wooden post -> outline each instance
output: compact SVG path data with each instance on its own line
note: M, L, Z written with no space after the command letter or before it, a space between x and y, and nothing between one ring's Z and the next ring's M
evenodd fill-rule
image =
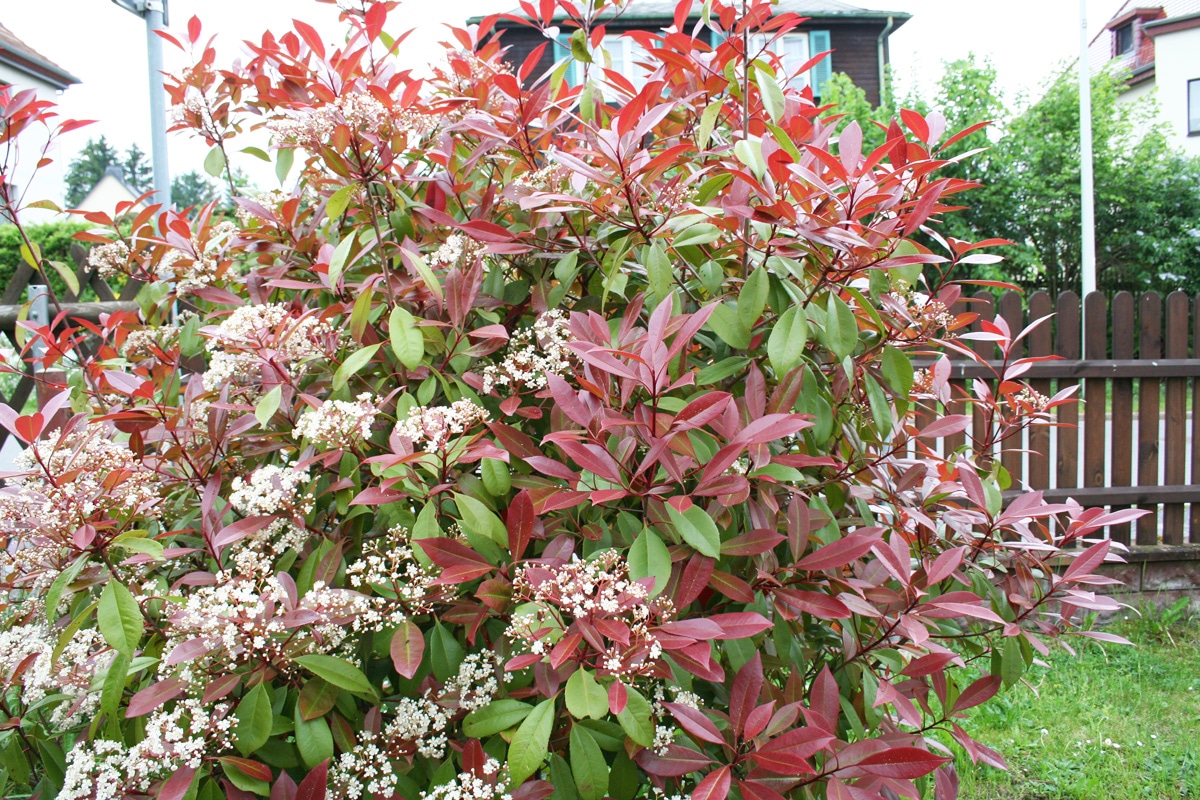
M1138 486L1157 486L1159 482L1159 439L1160 403L1159 382L1158 378L1141 378L1139 383L1138 438ZM1144 360L1162 357L1162 302L1159 294L1148 292L1141 296L1139 304L1139 359ZM1142 545L1153 545L1158 543L1158 508L1156 504L1141 507L1153 512L1137 520L1137 544Z
M1164 478L1167 485L1183 485L1186 481L1187 454L1186 409L1188 381L1184 378L1167 378L1165 395ZM1190 304L1185 293L1177 291L1168 295L1166 303L1166 321L1165 354L1166 358L1188 358L1189 316ZM1183 504L1165 504L1163 511L1163 544L1178 545L1183 544L1184 510Z
M1110 486L1132 486L1133 443L1133 380L1126 378L1113 379L1111 425ZM1136 338L1135 305L1133 296L1128 292L1119 292L1114 296L1112 304L1113 332L1112 350L1114 359L1134 359ZM1126 524L1110 527L1110 535L1113 540L1127 545L1132 541L1132 524ZM1127 506L1113 506L1114 511Z
M1050 425L1040 423L1031 429L1029 437L1029 486L1035 490L1051 489L1050 472ZM1053 354L1053 318L1046 319L1028 335L1028 350L1030 356L1044 356ZM1050 316L1053 312L1053 305L1049 294L1040 290L1029 297L1029 315L1030 323ZM1030 380L1031 388L1047 397L1054 393L1049 379Z

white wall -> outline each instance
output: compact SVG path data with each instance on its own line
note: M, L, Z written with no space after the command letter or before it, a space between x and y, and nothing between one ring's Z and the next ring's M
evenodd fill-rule
M26 204L38 200L48 199L62 206L64 199L64 183L66 172L65 157L57 141L51 145L45 156L53 159L53 163L35 171L34 167L39 160L48 139L45 129L34 125L21 134L18 141L20 149L17 166L11 180L20 190L25 192L23 199ZM31 77L4 64L0 64L0 83L12 84L9 91L13 93L30 88L36 89L40 99L57 100L58 92L53 85ZM40 209L27 209L20 214L24 223L38 223L52 221L60 216L53 212Z
M1188 136L1187 81L1200 78L1200 27L1187 30L1161 34L1155 37L1155 79L1161 121L1171 126L1173 141L1189 155L1200 156L1200 136Z

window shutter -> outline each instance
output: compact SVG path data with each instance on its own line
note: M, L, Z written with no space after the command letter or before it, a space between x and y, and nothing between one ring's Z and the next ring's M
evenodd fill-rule
M828 55L811 70L811 83L815 97L820 97L825 83L831 79L833 71L832 66L832 55ZM809 34L810 53L813 56L831 49L830 31L826 30L811 30Z

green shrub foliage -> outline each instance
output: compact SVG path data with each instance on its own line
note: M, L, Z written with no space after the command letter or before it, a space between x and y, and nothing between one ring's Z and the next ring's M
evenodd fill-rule
M879 148L864 152L860 127L820 119L809 92L788 88L771 53L742 50L772 11L763 1L747 10L713 0L711 25L730 33L714 49L694 36L684 1L673 30L639 34L649 72L641 88L604 66L605 9L555 21L553 2L524 8L536 26L568 43L575 62L537 73L537 56L509 67L492 18L462 31L425 79L395 68L386 2L344 12L347 43L334 48L306 24L253 45L251 58L222 70L196 19L180 44L197 64L168 85L181 123L214 145L205 168L220 173L242 130L265 126L285 190L238 200L237 221L149 208L92 249L103 270L143 281L142 312L25 331L54 345L25 355L69 372L69 384L35 415L0 408L0 422L30 446L0 497L0 521L10 540L0 666L6 689L0 745L5 797L507 799L954 797L956 782L946 745L952 737L977 761L1003 763L956 721L1015 680L1081 610L1116 607L1091 591L1109 544L1093 540L1105 524L1130 518L1022 494L1005 506L1008 480L994 455L1068 397L1044 398L1020 380L1029 363L1009 356L1019 336L998 319L971 336L996 345L995 375L965 397L937 348L974 354L958 337L974 315L955 315L954 266L988 259L977 243L939 239L936 253L912 241L965 184L938 176L940 151L955 141L936 114L903 113ZM48 105L21 94L6 100L4 135L57 121ZM985 408L988 426L944 408ZM769 30L781 34L799 21L781 14Z

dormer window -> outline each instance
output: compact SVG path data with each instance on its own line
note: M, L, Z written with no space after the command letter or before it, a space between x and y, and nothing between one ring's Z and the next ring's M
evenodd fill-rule
M1113 53L1114 57L1124 55L1133 51L1134 47L1134 38L1133 23L1129 22L1113 30Z

